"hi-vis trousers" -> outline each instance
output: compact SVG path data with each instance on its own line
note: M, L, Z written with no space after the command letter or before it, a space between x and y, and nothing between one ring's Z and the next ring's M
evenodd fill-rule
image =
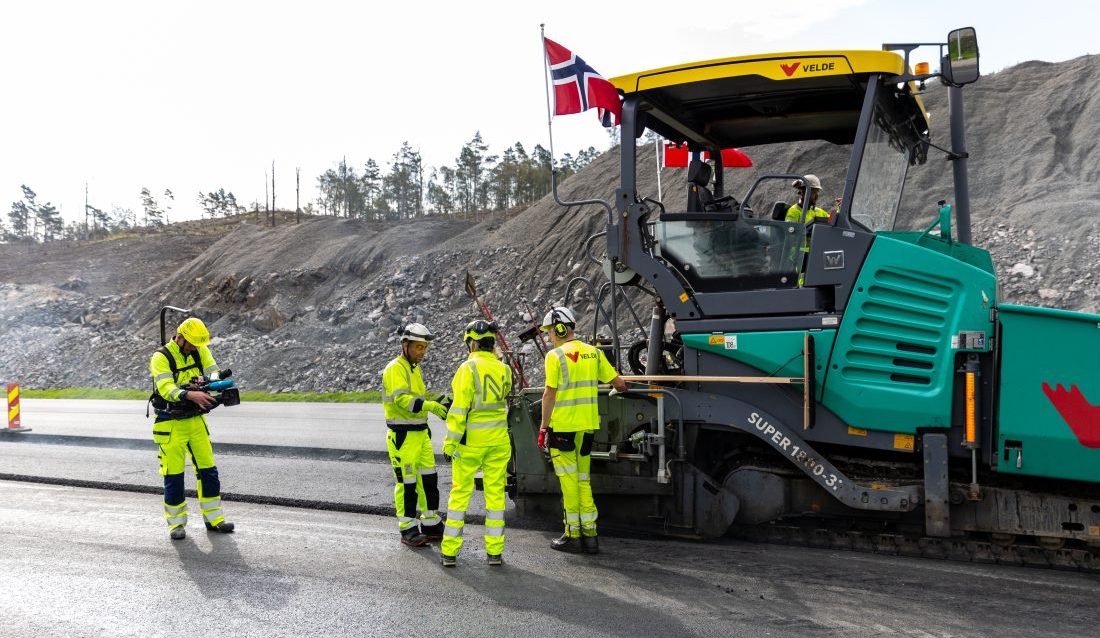
M164 478L164 510L169 529L186 525L187 519L183 474L188 456L195 471L198 498L205 522L209 526L216 526L226 519L221 509L220 483L207 427L203 416L199 415L183 419L158 421L153 424L153 439L159 445L160 473Z
M403 531L415 525L419 507L421 523L426 526L436 526L440 521L437 511L439 504L439 495L434 455L428 430L404 431L387 430L387 447L395 480L395 503L399 529Z
M564 522L566 536L574 538L597 535L597 512L592 493L590 480L591 450L594 435L594 431L568 432L556 433L551 430L548 435L551 460L561 488L564 512Z
M507 466L511 456L510 444L488 447L470 447L458 444L452 458L452 483L449 499L444 535L441 546L441 554L456 557L463 543L464 520L475 482L475 476L478 470L482 470L486 512L484 537L486 554L501 555L505 544L504 534L505 492L507 476Z

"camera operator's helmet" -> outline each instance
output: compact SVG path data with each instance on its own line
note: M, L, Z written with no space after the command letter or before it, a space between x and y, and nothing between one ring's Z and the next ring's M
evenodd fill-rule
M819 178L815 175L807 174L805 178L811 189L821 190L821 183ZM801 190L803 187L803 179L797 179L792 182L792 187Z
M576 319L572 310L564 306L556 306L549 311L544 317L539 329L545 331L549 331L553 330L554 334L560 337L564 337L568 334L568 330L576 327Z
M404 327L401 333L401 341L416 341L428 343L434 339L434 335L422 324L418 323L410 323Z
M189 317L182 322L177 328L177 334L182 335L185 340L196 347L202 347L208 345L210 341L210 334L204 323L199 319L195 317Z
M494 338L499 329L495 321L478 320L472 321L466 326L463 338L463 343L471 339L479 341L485 338Z

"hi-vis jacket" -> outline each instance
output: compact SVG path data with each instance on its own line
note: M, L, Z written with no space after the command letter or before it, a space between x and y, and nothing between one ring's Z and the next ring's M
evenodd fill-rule
M788 208L785 217L785 222L792 222L809 224L820 221L828 221L831 215L825 210L815 205L810 207L810 209L804 213L800 205L796 203Z
M383 372L384 412L387 426L395 430L418 430L427 429L427 412L424 407L426 388L419 366L413 367L405 356L398 356L387 365Z
M571 432L597 430L600 426L597 403L599 383L608 383L619 375L602 351L575 338L547 353L545 361L546 386L556 388L555 403L548 427L556 432Z
M193 378L203 376L209 379L215 377L219 369L208 347L199 347L196 352L185 356L173 339L152 355L150 361L150 370L157 393L168 402L178 402L182 400L182 396L185 391L181 386L185 386ZM170 363L167 356L171 356L173 359ZM173 369L177 372L173 376Z
M468 359L460 365L452 380L453 402L447 414L447 439L472 447L491 447L509 444L506 399L512 387L512 370L489 352L475 351L470 354Z

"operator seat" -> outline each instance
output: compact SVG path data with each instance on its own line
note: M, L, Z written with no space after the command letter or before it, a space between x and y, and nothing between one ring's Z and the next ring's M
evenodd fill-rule
M712 192L707 188L712 176L713 170L709 164L694 158L690 163L688 171L689 189L688 187L687 212L702 212L713 205L715 199Z

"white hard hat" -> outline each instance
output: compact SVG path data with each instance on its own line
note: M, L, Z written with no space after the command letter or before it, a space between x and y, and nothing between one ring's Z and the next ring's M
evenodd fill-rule
M564 306L556 306L549 311L544 317L540 327L544 331L549 329L556 324L561 323L575 328L576 323L576 319L572 310Z
M821 183L819 178L815 175L811 174L807 174L805 177L812 189L822 190ZM792 187L797 188L801 188L803 184L801 179L797 179L792 182Z
M434 339L434 335L423 325L419 323L410 323L404 327L401 333L401 339L409 341L429 342Z

